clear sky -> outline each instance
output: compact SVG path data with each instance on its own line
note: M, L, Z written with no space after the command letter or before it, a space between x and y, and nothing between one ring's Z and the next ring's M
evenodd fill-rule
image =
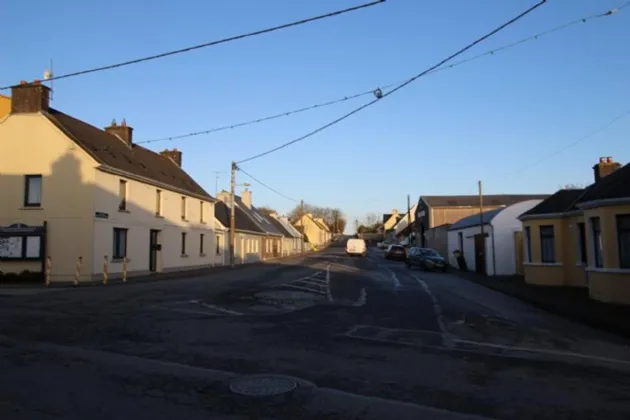
M630 6L615 15L581 24L540 39L418 80L414 84L326 131L276 153L242 165L245 170L285 194L313 204L341 208L352 221L366 213L405 209L407 193L415 202L419 195L476 194L477 179L483 180L486 193L551 193L563 184L588 184L592 179L592 166L600 156L611 156L623 163L630 161L630 118L624 118L595 136L526 170L519 170L564 147L630 109L630 10ZM536 2L532 0L390 0L373 8L286 30L124 68L54 82L54 107L100 127L125 117L138 141L208 129L312 105L378 87L417 74ZM2 5L0 85L41 78L52 57L56 75L122 61L255 30L358 4L363 0L300 0L158 1L8 0ZM222 171L219 188L229 186L229 164L301 136L372 98L365 97L294 116L203 136L148 145L156 151L176 147L183 151L184 168L214 195L216 170ZM624 0L550 0L543 7L462 57L466 58L569 21L620 5ZM284 213L295 205L252 182L254 205L269 205Z

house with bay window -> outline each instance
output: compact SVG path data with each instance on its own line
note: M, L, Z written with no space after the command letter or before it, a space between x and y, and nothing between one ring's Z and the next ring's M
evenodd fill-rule
M0 119L0 231L0 270L4 273L41 272L48 268L51 282L79 281L86 282L121 276L124 270L130 276L166 271L193 269L213 266L217 261L215 250L214 206L216 201L182 168L182 152L175 149L157 153L133 142L133 129L123 119L119 125L114 120L108 127L101 129L50 106L49 88L37 81L31 83L23 82L12 88L9 114Z
M592 298L604 302L630 304L630 165L621 166L610 157L600 159L594 167L595 182L584 189L560 190L519 217L523 224L525 256L525 281L531 284L557 286L587 287Z

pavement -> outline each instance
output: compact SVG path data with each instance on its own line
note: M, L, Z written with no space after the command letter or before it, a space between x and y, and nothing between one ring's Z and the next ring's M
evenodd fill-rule
M630 417L630 341L567 320L454 275L406 269L402 263L385 261L380 250L370 248L367 258L346 258L341 246L303 257L179 279L140 283L49 290L33 288L24 293L0 289L0 419L109 419L113 418L192 419L384 419L626 419Z

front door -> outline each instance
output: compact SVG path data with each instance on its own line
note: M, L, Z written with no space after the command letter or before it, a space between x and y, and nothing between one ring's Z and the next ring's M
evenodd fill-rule
M162 250L161 249L161 245L159 242L159 235L160 231L151 229L150 232L150 248L149 253L150 251L149 264L149 272L156 272L157 270L158 251Z
M486 270L485 263L486 260L485 255L485 235L478 234L474 236L475 261L475 271L480 274L486 274Z

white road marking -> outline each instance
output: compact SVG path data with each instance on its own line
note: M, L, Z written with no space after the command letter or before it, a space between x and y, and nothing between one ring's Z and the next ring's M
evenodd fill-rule
M313 289L307 287L303 287L290 284L285 284L284 287L287 287L310 292L322 295L326 294L325 293L319 290Z
M440 306L434 294L430 290L426 282L414 275L411 276L421 285L424 290L429 296L433 303L433 308L436 316L437 322L439 327L442 332L444 340L444 345L447 347L453 347L453 338L445 326L443 314Z
M330 268L331 264L329 263L326 268L326 295L329 302L332 302L333 300L330 287Z
M175 312L179 312L193 314L208 316L220 316L220 314L202 311L189 310L185 309L171 308L161 308L163 309Z
M581 359L592 360L617 364L630 365L630 361L615 359L599 356L589 355L580 353L568 352L558 350L542 349L496 344L454 338L452 341L457 344L465 344L483 347L495 348L504 350L525 352L532 353L538 353L556 356L580 358Z
M325 283L326 284L324 280L320 281L305 280L297 280L287 283L288 284L295 284L299 285L301 284L308 285L312 286L325 287Z
M364 306L367 302L367 293L365 288L362 288L360 292L360 294L359 299L355 302L354 302L352 306L357 307Z
M223 308L210 304L201 302L200 305L216 311L232 315L243 315L242 313Z
M401 284L398 278L397 277L395 272L388 267L385 267L387 271L389 271L391 275L394 282L394 288L397 288L401 286Z

